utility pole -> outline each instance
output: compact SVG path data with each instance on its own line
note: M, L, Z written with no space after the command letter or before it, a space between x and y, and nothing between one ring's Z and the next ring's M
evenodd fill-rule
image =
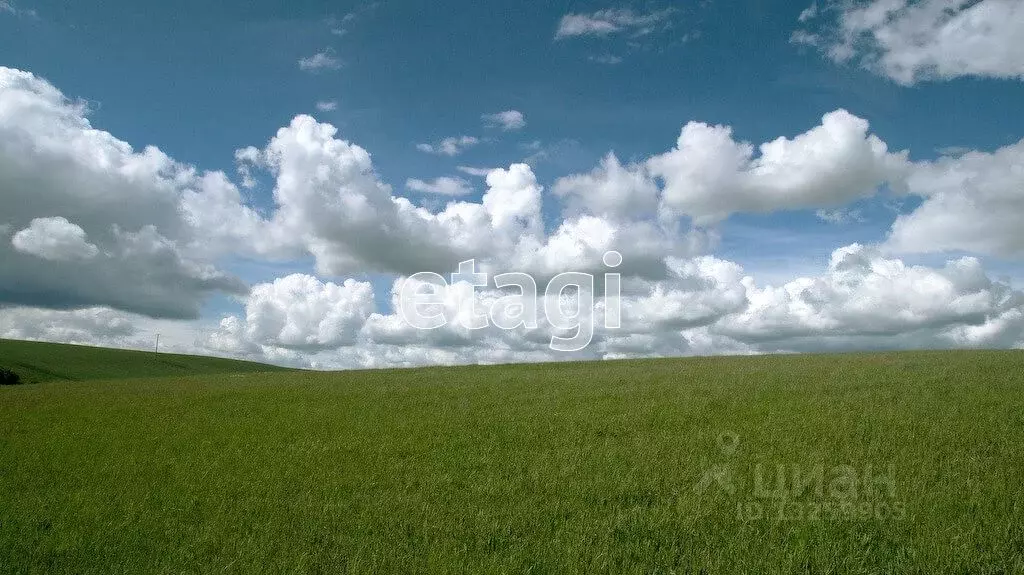
M159 353L159 346L160 334L158 333L157 332L156 336L155 353Z

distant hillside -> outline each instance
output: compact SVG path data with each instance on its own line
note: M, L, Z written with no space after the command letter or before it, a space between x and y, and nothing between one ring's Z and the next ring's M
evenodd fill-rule
M85 380L193 375L252 372L285 371L285 368L259 363L210 357L169 354L73 345L0 339L0 366L13 370L27 383L60 380Z

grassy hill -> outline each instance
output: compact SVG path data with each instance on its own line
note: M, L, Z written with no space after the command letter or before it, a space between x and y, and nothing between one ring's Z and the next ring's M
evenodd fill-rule
M84 380L113 379L256 372L265 371L283 371L284 368L259 363L217 358L114 349L73 345L0 339L0 367L5 367L18 373L22 380L27 383L57 380Z
M0 573L267 573L1022 573L1024 565L1024 352L928 352L916 353L708 358L323 373L299 371L0 387Z

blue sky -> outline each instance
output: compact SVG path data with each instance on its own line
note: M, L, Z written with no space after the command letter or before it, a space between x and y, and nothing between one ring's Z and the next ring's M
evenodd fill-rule
M561 176L589 172L611 150L626 164L671 150L684 124L693 121L731 126L734 139L758 144L780 137L793 138L821 123L823 114L842 108L865 120L891 151L908 150L910 162L933 160L955 148L989 153L1024 137L1024 84L1010 72L952 73L908 83L858 60L840 61L826 54L827 41L794 42L793 33L810 25L799 20L812 5L805 1L759 0L650 3L456 1L442 4L419 2L76 2L28 0L3 3L0 12L0 64L42 77L70 98L88 101L90 123L139 149L151 144L179 162L205 170L220 170L237 180L234 151L251 145L261 148L298 113L338 127L338 137L369 150L378 177L398 194L437 210L448 201L405 189L408 178L462 177L475 189L461 200L479 202L487 188L482 178L459 173L457 166L492 168L527 160L540 185L550 191ZM897 215L914 212L924 196L893 197L884 184L878 194L843 207L856 215L841 223L823 221L814 208L733 214L713 227L718 240L707 252L778 282L822 271L835 247L856 243L883 243ZM295 272L311 273L315 259L310 254L283 260L236 255L221 256L218 263L251 285ZM566 16L586 15L596 21L603 15L617 27L613 32L557 36ZM454 157L422 152L416 145L464 135L481 140ZM262 173L255 188L241 190L249 205L266 213L273 211L273 177ZM813 30L821 38L854 10L848 5L813 4L818 17L830 18ZM1015 253L982 253L992 274L1022 278ZM225 294L213 294L202 303L206 320L241 310L243 305ZM507 110L520 111L526 127L508 131L484 125L481 116ZM369 270L340 277L371 278L377 305L386 308L392 275ZM545 197L542 216L548 234L562 223L562 205ZM941 265L946 255L904 253L904 261ZM328 65L313 69L299 63L318 54ZM317 109L317 102L332 102L334 109ZM942 253L960 256L971 251L953 249Z

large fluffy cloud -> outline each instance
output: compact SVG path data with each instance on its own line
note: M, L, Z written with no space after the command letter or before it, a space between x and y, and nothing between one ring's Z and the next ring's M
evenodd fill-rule
M1020 319L1024 295L1007 284L989 279L976 258L965 258L949 261L942 269L907 265L899 259L887 259L876 249L855 244L834 250L826 272L820 277L796 279L780 287L759 288L747 278L749 304L743 312L728 317L715 326L716 332L747 343L758 344L766 351L869 347L926 347L960 345L1021 345L1024 341Z
M492 171L487 177L488 189L481 203L451 202L438 214L416 206L405 197L392 195L391 187L379 181L367 150L335 137L337 129L307 116L297 116L288 126L281 129L263 150L249 149L244 155L251 163L269 170L276 180L273 194L277 207L272 224L280 237L288 238L315 256L318 270L327 275L372 271L409 274L427 270L452 270L460 259L512 253L522 244L536 244L543 232L540 220L541 189L528 166L520 164Z
M316 318L328 318L338 313L349 319L348 337L315 347L331 352L313 356L309 363L324 366L375 366L384 364L411 365L430 363L492 363L504 361L586 359L629 356L640 342L657 340L656 351L663 355L680 355L691 351L688 337L697 337L694 329L706 327L746 306L745 290L739 265L703 256L690 260L670 260L668 277L662 280L629 279L623 287L619 327L608 325L609 304L602 279L583 289L589 303L581 305L581 292L573 289L563 293L548 292L539 285L535 308L517 308L519 290L501 291L493 283L475 289L464 280L440 286L415 277L396 279L391 289L391 309L368 313L370 297L362 299L350 297L324 298L315 279L299 275L254 287L246 305L247 317L228 316L207 343L212 350L246 357L263 359L305 346L311 338L324 343ZM446 321L431 328L415 327L403 310L403 297L426 288L437 298L416 308L425 316L441 315ZM579 327L592 336L587 346L574 352L552 351L552 336L571 338ZM280 308L303 310L298 320L285 319L291 316ZM295 335L288 341L275 335L287 331ZM741 343L729 342L734 349L748 350ZM289 304L270 303L285 299ZM370 362L369 355L380 356Z
M650 216L656 212L658 203L659 190L642 166L623 166L619 160L613 153L609 153L591 173L568 176L560 179L553 188L554 194L566 201L567 215L572 216L580 213L584 213L618 219Z
M599 286L592 294L592 307L582 311L582 323L594 333L590 346L573 353L553 351L549 345L553 335L567 337L574 331L547 316L542 288L536 310L536 325L499 326L489 320L473 328L472 316L510 318L497 303L510 294L490 286L475 290L463 281L434 290L437 300L421 309L426 316L442 312L447 322L430 330L413 327L400 312L402 288L415 289L426 284L410 278L398 278L391 290L391 311L376 311L365 316L357 334L306 358L307 364L325 367L440 364L706 354L943 347L1024 347L1024 293L988 277L977 258L957 258L940 267L909 265L899 259L887 258L876 248L854 244L835 250L822 275L796 278L781 286L761 286L735 263L707 256L688 259L669 259L669 276L660 280L627 279L622 286L618 328L606 323L612 303ZM280 357L289 347L256 335L261 319L228 317L211 339L219 351L266 359ZM580 307L579 291L556 297L558 309L572 316ZM251 296L248 308L260 305L261 296ZM270 287L258 286L253 293L257 295ZM307 297L320 302L315 289ZM302 333L318 333L308 327Z
M273 178L274 210L265 218L244 204L238 189L223 172L202 172L174 161L153 146L137 153L126 143L88 124L86 107L64 97L56 88L28 73L3 68L0 107L0 164L5 206L0 260L7 271L0 281L0 302L69 309L99 305L159 317L195 317L202 301L213 291L243 294L246 286L216 268L220 257L234 255L290 257L312 254L321 273L328 275L373 272L409 274L424 270L449 271L462 259L477 258L484 266L557 273L576 263L595 269L606 249L622 249L628 265L650 276L665 275L663 257L691 255L701 236L679 222L655 222L639 213L636 221L600 210L580 210L547 235L541 216L543 190L530 168L522 163L487 173L487 190L480 202L452 202L436 213L416 206L378 179L367 150L336 137L336 128L299 115L262 149L251 147L237 152L245 185L255 185L254 170L267 169ZM613 194L619 182L612 181L607 192ZM655 190L648 181L644 194Z
M227 318L221 323L221 330L214 335L213 346L232 351L240 346L229 338L242 337L247 344L302 350L330 349L352 344L374 306L371 284L348 279L340 285L329 282L323 282L305 274L293 274L253 288L247 300L244 333L238 333L239 319ZM241 345L242 349L247 349L248 345Z
M972 152L917 164L907 183L908 191L924 198L923 203L911 213L900 216L893 225L887 246L895 251L924 253L928 252L961 251L1017 257L1024 255L1024 226L1021 221L1024 210L1024 139L1016 144L1004 147L992 153Z
M316 257L317 271L328 276L372 271L408 275L421 271L449 272L465 259L476 259L486 269L527 271L545 276L572 269L587 271L599 269L602 253L613 248L623 252L629 271L653 277L665 275L664 257L692 255L702 242L702 235L676 219L655 221L653 214L655 187L645 174L621 175L624 169L610 158L599 172L557 184L560 195L577 196L582 193L579 178L589 178L585 185L601 180L608 210L591 201L584 202L548 234L542 219L543 190L530 167L523 163L487 172L487 189L480 202L452 201L436 212L417 206L405 197L394 195L392 189L378 178L367 150L336 137L337 129L307 116L298 116L262 149L250 148L239 154L252 169L263 168L273 174L276 211L270 224L275 237L284 238ZM613 197L640 185L648 206L614 207L625 199Z
M336 127L299 115L263 145L236 152L243 185L272 199L265 213L246 205L237 186L222 172L200 172L150 147L140 151L89 124L86 108L30 74L0 67L0 268L0 336L148 347L158 329L175 333L177 349L227 354L298 365L333 367L467 363L876 347L1015 346L1024 344L1021 293L987 276L979 260L963 257L936 268L911 265L886 253L959 250L1019 256L1024 245L1015 216L1021 212L1023 142L991 153L974 152L915 164L868 131L868 122L841 109L823 116L821 124L799 135L754 145L733 139L731 128L691 122L683 127L675 149L625 165L611 152L591 171L558 179L548 193L526 163L473 173L486 175L486 189L479 201L452 200L436 209L421 207L397 193L377 175L369 151L339 137ZM779 287L761 285L737 264L707 255L715 243L715 224L734 213L837 207L870 195L883 185L924 198L920 208L898 218L886 243L878 248L853 245L839 249L819 276L797 278ZM481 273L528 272L536 278L540 294L561 271L594 273L592 344L571 354L550 350L551 336L565 337L573 330L539 316L537 326L469 328L454 320L439 330L414 329L399 315L398 294L416 272L450 273L471 258ZM217 267L233 256L300 261L309 255L319 276L293 274L249 288ZM439 306L456 319L493 306L509 294L492 285L474 292L467 283L446 286ZM144 318L195 318L202 303L216 291L238 296L245 308L213 326ZM604 300L605 272L622 274L621 327L609 327L612 300ZM371 283L351 279L376 273L392 282L391 305L377 306ZM560 309L578 307L591 295L587 289L543 298ZM622 262L605 259L610 251L621 252ZM411 185L426 190L439 181Z
M1024 4L1017 0L870 0L866 2L831 2L822 10L808 10L801 15L801 20L817 26L794 33L794 41L819 46L829 58L838 62L856 62L901 84L910 85L920 81L947 79L965 76L1024 79L1024 44L1019 40L1024 34Z
M836 206L873 194L884 182L898 181L906 167L906 152L891 153L884 142L868 132L868 122L842 109L824 115L821 125L791 139L783 138L761 144L756 159L752 144L734 141L731 128L692 122L683 127L675 149L647 160L651 173L664 181L663 204L669 209L691 216L700 222L709 223L717 221L735 212L770 212L776 210Z
M90 125L85 104L66 99L56 88L27 72L0 67L0 198L4 207L0 220L5 232L0 238L0 303L36 305L55 308L74 308L100 305L160 317L197 317L201 302L212 292L244 293L245 285L213 266L214 250L224 244L228 219L240 230L258 218L239 204L238 190L223 178L212 175L199 176L192 168L176 163L153 146L136 153L128 144ZM213 230L204 225L217 221Z

